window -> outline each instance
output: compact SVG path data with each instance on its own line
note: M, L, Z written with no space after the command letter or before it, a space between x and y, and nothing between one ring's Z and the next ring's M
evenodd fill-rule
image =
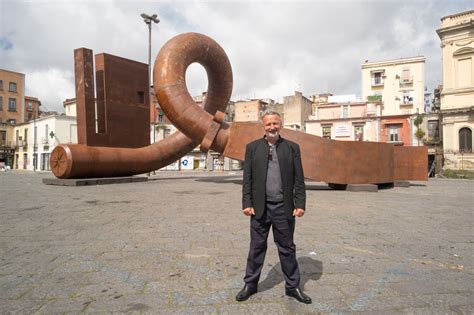
M342 106L342 118L348 118L348 106Z
M0 90L3 90L3 80L0 80Z
M160 110L158 116L158 122L161 123L163 122L163 115L164 115L163 111Z
M145 102L145 96L144 92L140 91L137 91L137 102L140 104L144 104Z
M47 123L45 126L45 139L47 142L48 139L49 127Z
M322 129L322 134L323 138L330 139L331 139L331 126L323 126Z
M3 98L4 97L0 96L0 111L4 110L3 109Z
M34 170L36 170L38 166L38 160L37 162L38 155L37 153L33 153L33 166Z
M470 128L465 127L460 129L459 134L459 148L460 152L472 152L472 132Z
M372 86L379 86L384 84L384 70L379 70L375 71L372 71L371 76L372 82Z
M50 165L49 161L50 157L50 153L42 153L41 156L41 170L50 170Z
M28 130L26 127L24 130L24 139L25 145L27 143L28 137Z
M438 141L439 139L439 121L437 120L433 120L435 121L428 121L428 140L433 141Z
M357 141L363 141L364 139L364 126L362 125L355 125L354 128L354 140Z
M16 112L17 110L17 103L15 98L9 98L8 111L12 112Z
M402 85L403 83L405 84L410 83L412 82L412 78L410 69L408 68L406 68L402 70L401 81Z
M33 103L32 102L28 102L28 110L29 112L33 111Z
M17 84L14 82L9 82L9 91L12 92L17 92Z
M1 132L0 130L0 143L4 145L6 144L7 136L7 132L2 130Z
M472 86L471 75L472 62L472 58L467 58L463 59L458 59L457 72L457 87L460 88L464 88Z
M399 142L401 141L400 130L401 125L389 125L389 142Z
M17 143L20 139L19 138L19 130L16 130L16 141Z
M403 91L402 99L401 100L401 104L404 105L412 105L414 101L413 92L414 91Z

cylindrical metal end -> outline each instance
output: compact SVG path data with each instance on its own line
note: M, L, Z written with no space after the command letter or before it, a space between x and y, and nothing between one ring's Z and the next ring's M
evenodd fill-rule
M68 178L71 170L72 164L71 151L67 145L57 145L52 152L50 158L50 167L54 175L58 178Z

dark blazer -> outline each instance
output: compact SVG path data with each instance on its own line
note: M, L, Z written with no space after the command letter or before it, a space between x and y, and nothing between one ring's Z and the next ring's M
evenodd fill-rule
M265 210L266 194L266 181L268 162L269 146L266 139L262 138L249 143L246 148L243 177L243 190L242 203L243 209L253 207L255 211L255 216L257 219L261 218ZM306 196L304 178L299 145L294 142L281 138L276 144L276 149L280 168L285 208L289 217L292 217L293 209L298 208L305 209Z

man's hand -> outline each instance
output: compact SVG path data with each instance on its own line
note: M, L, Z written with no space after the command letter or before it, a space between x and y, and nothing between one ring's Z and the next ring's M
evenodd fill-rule
M293 216L300 217L302 217L304 215L305 211L304 209L299 208L295 208L293 212Z
M255 212L253 207L251 207L243 209L243 213L247 216L255 215Z

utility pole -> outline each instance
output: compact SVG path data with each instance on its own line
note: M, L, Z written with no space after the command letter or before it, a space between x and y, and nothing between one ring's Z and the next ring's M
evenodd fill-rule
M153 93L151 87L151 33L152 27L151 29L152 22L157 23L161 22L160 21L156 14L151 15L151 16L144 13L142 13L141 16L146 24L148 25L149 34L148 49L148 67L149 89L149 94L150 98L152 97ZM153 122L153 142L157 141L156 140L155 135L155 117L153 117L154 121Z
M149 101L153 96L153 95L151 87L151 33L152 27L151 29L152 22L156 23L156 24L160 22L159 18L158 18L157 14L149 15L142 13L140 16L142 17L144 21L148 26L149 33L148 48L148 71L149 87L148 85L149 91ZM153 120L153 143L157 142L156 141L156 135L155 137L156 131L156 114L155 112L156 108L154 102L153 103L153 107L154 105L153 112L154 113ZM150 176L150 173L148 173L148 176ZM151 104L151 102L148 103Z

